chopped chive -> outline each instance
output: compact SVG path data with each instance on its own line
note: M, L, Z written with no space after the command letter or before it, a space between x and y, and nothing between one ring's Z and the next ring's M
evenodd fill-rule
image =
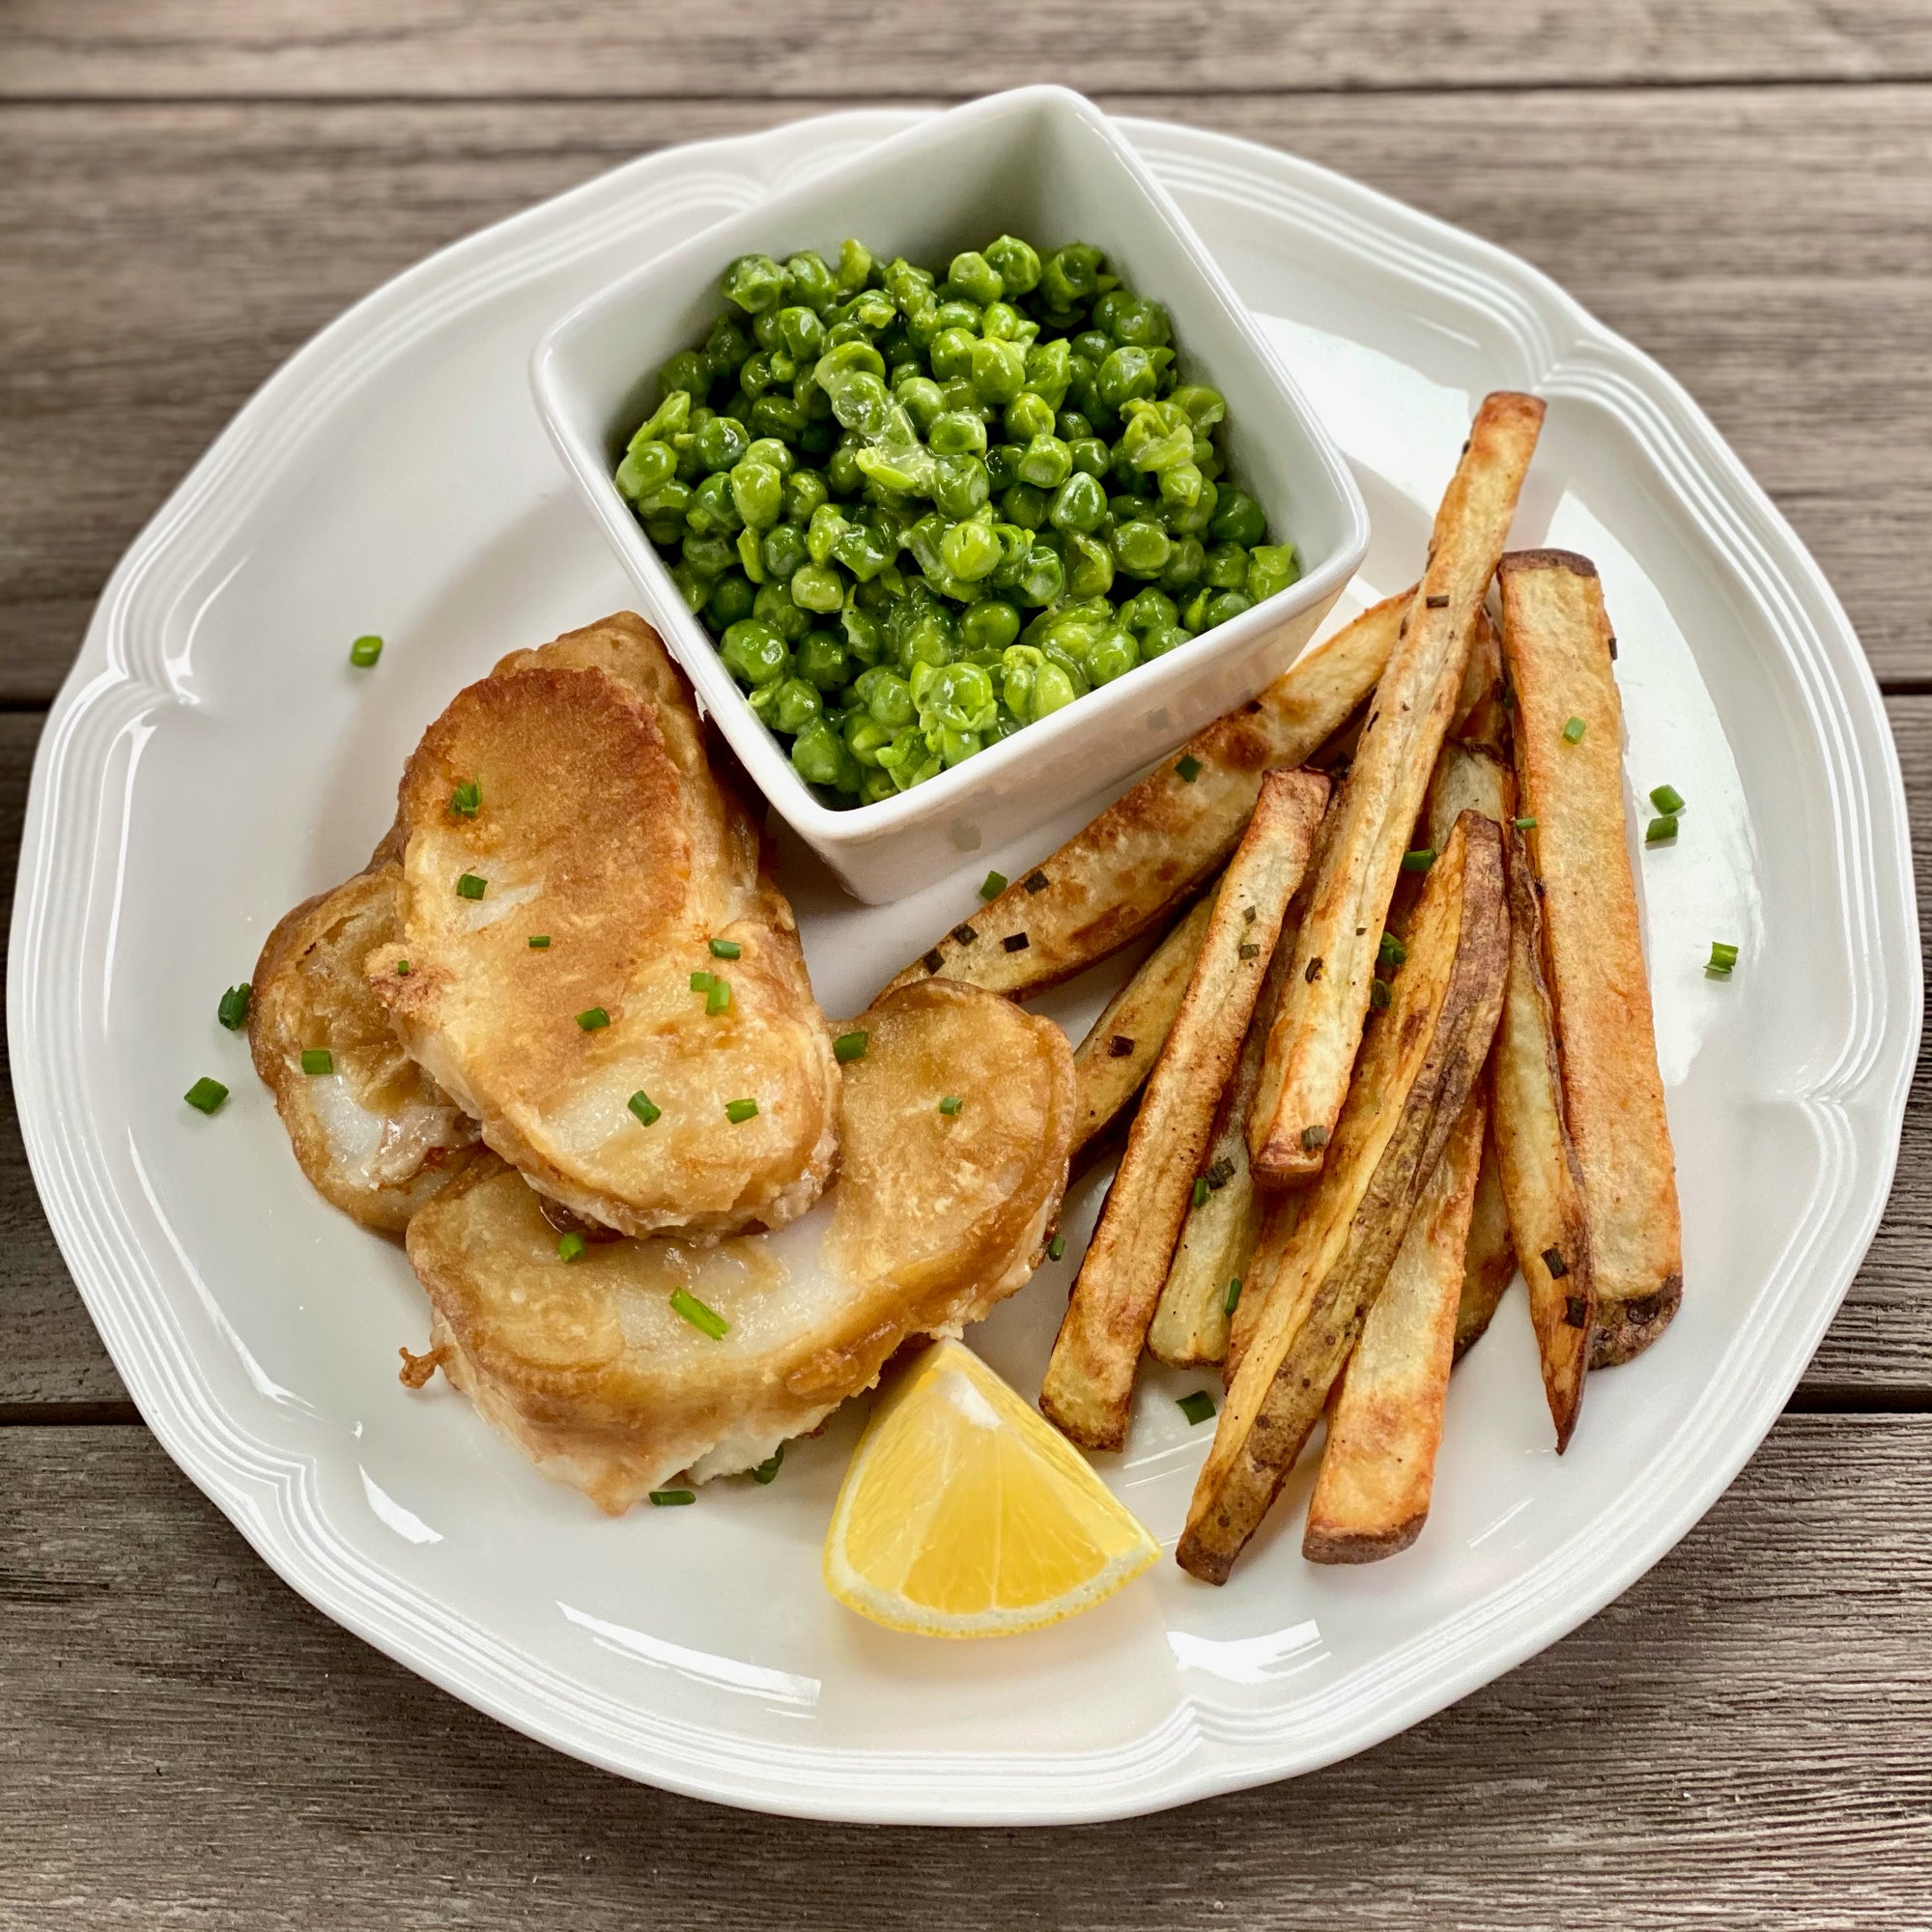
M1211 1190L1206 1177L1197 1177L1193 1183L1191 1197L1191 1208L1199 1208L1205 1206L1209 1198Z
M777 1476L782 1463L785 1446L781 1443L770 1458L759 1463L750 1471L753 1481L761 1485L769 1485Z
M691 991L708 993L716 982L715 977L710 972L701 970L691 973L688 983Z
M1390 1007L1392 997L1390 988L1387 982L1379 978L1372 979L1370 989L1370 1003L1372 1009L1378 1011L1385 1010Z
M1677 838L1679 828L1677 815L1667 814L1652 818L1646 827L1645 843L1649 845L1672 841Z
M1316 1124L1304 1128L1300 1137L1300 1144L1304 1151L1312 1151L1323 1148L1327 1143L1329 1136L1327 1128L1323 1125Z
M1057 1231L1048 1241L1047 1252L1049 1260L1057 1261L1063 1257L1065 1249L1065 1236Z
M1230 1278L1224 1293L1223 1303L1224 1314L1232 1316L1239 1302L1243 1285L1241 1276L1235 1276Z
M705 1009L707 1015L718 1016L729 1011L731 1005L731 994L728 982L722 979L715 979L706 992Z
M1434 848L1419 848L1406 852L1401 861L1401 870L1412 872L1427 872L1433 865L1436 855Z
M1713 942L1706 969L1707 974L1716 977L1728 977L1736 964L1740 952L1737 946L1720 942Z
M1532 829L1537 829L1539 822L1534 814L1514 817L1512 821L1514 828L1520 832Z
M713 1339L721 1339L728 1332L730 1324L722 1317L681 1287L671 1292L669 1299L672 1309L686 1321Z
M941 1114L950 1118L959 1115L963 1105L962 1096L949 1095L941 1098L938 1104L938 1110Z
M384 646L383 638L375 635L364 635L355 639L350 650L350 661L355 667L365 668L373 667L381 656Z
M649 1500L654 1507L665 1507L690 1505L696 1502L695 1492L688 1490L653 1491L649 1492Z
M1184 782L1191 783L1195 782L1204 768L1202 762L1192 754L1188 753L1182 756L1175 766L1175 770Z
M448 809L452 814L472 817L477 815L480 806L480 783L472 780L460 781L453 790Z
M608 1027L610 1023L610 1017L607 1010L601 1007L593 1007L578 1013L575 1021L582 1031L589 1033Z
M1573 716L1566 722L1561 734L1564 740L1573 745L1581 741L1586 730L1585 721L1578 717Z
M1009 883L1008 877L997 870L989 870L979 891L979 896L983 901L990 901L1006 889Z
M756 1116L758 1112L758 1104L755 1098L746 1097L725 1102L724 1112L728 1121L734 1124L743 1122Z
M558 1236L556 1250L560 1261L567 1264L577 1261L586 1252L587 1243L583 1235L575 1231L567 1231Z
M839 1065L847 1064L864 1058L867 1049L869 1036L867 1030L860 1029L838 1036L834 1042L835 1059Z
M1214 1417L1217 1411L1212 1398L1206 1390L1198 1390L1177 1400L1177 1405L1191 1425L1196 1426Z
M460 897L469 900L480 900L485 896L487 882L482 877L465 872L456 883L456 893Z
M245 1022L249 1009L251 989L247 981L224 991L218 1002L217 1016L219 1024L231 1032L240 1030Z
M526 943L529 950L548 950L553 942L550 934L534 934L528 936Z
M1035 895L1046 889L1049 882L1043 871L1037 869L1023 879L1024 890L1030 895Z
M1387 968L1398 968L1406 963L1406 948L1401 940L1385 929L1381 936L1378 950L1378 964Z
M204 1077L196 1080L184 1096L186 1103L206 1115L212 1115L218 1111L228 1096L230 1090L223 1084L211 1078Z
M1649 796L1660 814L1674 815L1684 810L1685 801L1672 785L1665 783L1653 788Z
M632 1095L627 1103L628 1108L644 1126L652 1125L662 1117L662 1111L641 1089Z
M332 1074L334 1069L331 1050L326 1047L301 1049L299 1060L301 1071L308 1076L324 1076Z
M741 955L742 948L739 942L712 937L708 943L709 952L713 956L724 959L738 959Z

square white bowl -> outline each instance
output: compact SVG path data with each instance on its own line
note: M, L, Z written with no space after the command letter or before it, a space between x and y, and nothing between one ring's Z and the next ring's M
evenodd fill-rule
M1119 782L1253 694L1295 658L1359 565L1368 542L1367 510L1338 449L1172 199L1107 118L1082 96L1054 86L993 95L944 114L713 228L611 284L554 325L532 355L532 384L547 429L635 582L643 607L756 785L855 895L884 903ZM656 403L655 372L670 355L696 343L724 305L718 281L734 257L758 250L781 258L810 246L834 259L843 238L856 235L876 251L935 268L1007 231L1047 250L1077 239L1096 244L1128 285L1167 306L1187 377L1219 388L1229 405L1222 436L1230 472L1264 508L1272 539L1294 544L1303 575L1283 592L901 795L870 805L836 810L814 796L741 693L611 477L628 437Z

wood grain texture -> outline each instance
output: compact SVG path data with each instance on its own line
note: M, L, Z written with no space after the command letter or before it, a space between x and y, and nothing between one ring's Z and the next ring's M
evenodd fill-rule
M1917 1406L1932 1400L1932 1037L1927 1037L1910 1101L1893 1190L1884 1220L1849 1295L1800 1386L1796 1400L1804 1407ZM10 1086L0 1087L0 1421L29 1419L50 1406L82 1415L128 1401L48 1234L19 1145ZM1902 696L1887 701L1909 790L1922 937L1932 952L1932 696ZM11 904L19 820L39 719L0 713L0 918Z
M816 96L831 83L870 95L936 91L968 95L1044 76L1090 92L1132 86L1157 71L1176 89L1254 91L1491 86L1506 74L1518 84L1861 79L1932 73L1932 21L1914 0L1714 0L1663 11L1643 0L1528 10L1463 0L1350 0L1311 9L1237 0L1210 8L1168 4L1109 7L1103 32L1079 0L986 0L968 10L899 0L854 8L832 0L796 0L782 9L738 0L671 11L624 0L497 0L487 8L446 0L15 0L0 15L0 87L14 97L105 95L713 95Z
M10 1802L0 1808L0 1927L149 1928L177 1922L225 1932L567 1923L582 1932L640 1926L900 1932L906 1925L1104 1932L1323 1927L1328 1932L1567 1927L1567 1932L1659 1932L1708 1919L1731 1932L1861 1932L1932 1922L1932 1418L1787 1418L1702 1525L1629 1594L1547 1654L1405 1736L1329 1771L1150 1821L1049 1832L887 1832L754 1819L631 1785L549 1752L469 1710L357 1642L289 1593L140 1431L13 1429L0 1443L0 1744Z
M1791 517L1839 591L1882 677L1932 679L1932 643L1919 617L1932 596L1932 258L1918 242L1932 223L1932 86L1862 90L1854 115L1830 89L1402 97L1398 99L1119 98L1108 104L1249 136L1329 163L1522 252L1684 380ZM107 570L241 402L298 346L358 296L445 242L666 142L766 126L832 102L360 105L0 106L0 255L32 300L0 301L0 700L46 699L64 673Z

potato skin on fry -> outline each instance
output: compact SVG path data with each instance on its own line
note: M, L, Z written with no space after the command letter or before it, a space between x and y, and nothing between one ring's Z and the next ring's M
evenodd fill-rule
M1463 1281L1456 1321L1454 1355L1457 1362L1483 1337L1518 1268L1495 1152L1492 1109L1490 1130L1484 1146L1464 1254Z
M1430 562L1403 623L1340 796L1295 951L1295 965L1272 1034L1250 1125L1250 1153L1258 1173L1276 1185L1306 1179L1320 1171L1344 1103L1368 1005L1378 944L1428 781L1457 706L1482 607L1501 553L1545 410L1535 397L1500 391L1485 398L1437 514Z
M1124 1442L1136 1370L1195 1180L1204 1167L1218 1101L1236 1064L1290 901L1303 877L1329 788L1321 775L1297 770L1265 775L1250 826L1224 875L1185 999L1153 1071L1049 1360L1039 1398L1040 1408L1072 1441L1091 1449L1119 1449Z
M1205 1580L1222 1582L1298 1457L1397 1255L1420 1196L1481 1077L1503 995L1508 941L1500 835L1492 821L1465 812L1429 877L1390 1009L1372 1023L1326 1167L1310 1193L1234 1379L1177 1551L1179 1566Z
M1213 905L1211 892L1192 906L1108 1004L1074 1053L1076 1108L1073 1149L1076 1154L1104 1132L1140 1092L1164 1044L1181 1006Z
M1386 1282L1372 1306L1330 1406L1327 1437L1303 1540L1306 1560L1330 1564L1365 1564L1396 1553L1413 1544L1428 1517L1449 1378L1469 1223L1485 1137L1485 1104L1480 1090L1467 1106L1423 1192Z
M1681 1218L1628 842L1622 769L1622 718L1601 585L1593 563L1569 552L1513 553L1501 561L1505 658L1517 697L1515 749L1521 810L1539 822L1525 837L1530 866L1541 885L1545 957L1561 1046L1566 1112L1583 1180L1598 1305L1592 1365L1608 1366L1639 1354L1668 1325L1682 1295ZM1582 739L1572 744L1562 734L1572 716L1585 724Z
M1222 866L1238 842L1254 809L1265 770L1300 766L1345 724L1382 673L1407 597L1378 603L1311 649L1255 698L1208 725L1038 866L1016 879L991 902L895 976L889 989L943 975L1014 996L1039 990L1072 977L1155 925ZM1191 779L1181 776L1187 760L1199 765Z

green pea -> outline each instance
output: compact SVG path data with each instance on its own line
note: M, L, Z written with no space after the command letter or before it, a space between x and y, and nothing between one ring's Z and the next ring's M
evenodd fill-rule
M759 550L760 561L764 574L773 579L788 579L808 558L805 532L791 523L781 523L765 533Z
M864 470L858 466L858 446L842 441L832 452L827 461L825 474L829 489L847 497L857 492L865 481Z
M688 516L695 495L691 486L672 476L637 499L636 507L639 516L648 521L668 521L680 524Z
M869 251L855 240L848 238L842 242L837 278L838 289L849 294L865 288L872 270L873 259Z
M1202 628L1212 628L1224 623L1253 608L1251 600L1240 590L1223 590L1208 599L1205 610Z
M1013 588L1021 603L1034 606L1047 607L1059 596L1065 584L1065 570L1059 554L1044 542L1036 542L1029 550L1024 569Z
M941 301L936 312L936 319L941 331L955 327L976 338L980 332L981 305L971 300L956 297Z
M1039 292L1050 310L1065 311L1073 309L1095 294L1098 286L1098 274L1104 258L1098 249L1085 243L1069 243L1055 251L1043 263L1038 284Z
M1159 471L1159 494L1164 501L1175 503L1184 508L1195 504L1208 485L1199 469L1191 460L1177 463Z
M1217 390L1203 384L1179 384L1168 399L1183 410L1197 433L1208 431L1224 419L1226 412L1225 400Z
M920 708L920 724L928 731L938 729L975 733L991 728L997 715L998 697L991 675L984 668L962 661L935 668L915 696Z
M794 769L809 782L845 791L857 791L860 771L835 726L821 715L802 727L791 748L790 758Z
M1059 410L1066 394L1072 376L1072 355L1066 340L1060 338L1049 342L1033 344L1026 350L1024 365L1026 390L1039 396L1055 410Z
M828 348L813 368L813 379L830 393L839 378L863 372L884 381L887 365L882 355L868 340L848 338Z
M726 313L719 317L707 334L702 352L714 378L732 377L752 353L752 341L746 330Z
M933 338L928 357L934 377L942 381L970 375L973 365L974 347L976 338L965 330L954 327L940 328Z
M798 642L795 655L795 672L822 693L837 691L849 681L850 660L847 650L838 636L830 630L812 629Z
M1157 588L1150 586L1137 592L1121 607L1120 617L1127 628L1143 636L1159 627L1174 625L1179 612L1173 599Z
M757 589L753 604L753 615L772 626L789 644L798 641L810 627L810 616L796 604L786 583L769 582Z
M1248 567L1248 553L1236 543L1218 543L1207 552L1203 575L1206 583L1215 589L1230 590L1240 589L1245 585Z
M788 588L794 603L803 611L827 613L840 610L844 600L844 588L837 571L828 565L807 562L790 576Z
M1196 536L1181 536L1175 544L1159 580L1161 587L1171 593L1182 592L1197 584L1205 574L1206 550Z
M823 477L814 469L798 468L784 479L784 509L787 520L802 525L808 524L817 508L826 502L829 494Z
M989 575L1002 559L1000 541L988 526L973 520L953 524L940 543L942 558L950 575L967 582L976 582Z
M983 258L1002 280L1006 295L1010 298L1030 294L1039 282L1041 270L1040 258L1035 249L1025 242L1009 235L1002 235L983 250Z
M849 368L834 371L829 379L817 378L831 399L834 414L843 427L868 437L883 433L893 402L882 375L864 368Z
M713 375L712 366L704 357L692 352L682 352L668 360L658 372L658 382L661 392L683 392L700 398L708 392Z
M687 531L681 546L681 560L695 575L708 582L732 567L736 557L735 547L722 535L698 535Z
M838 292L837 280L823 259L814 251L807 250L788 257L784 265L789 279L791 296L816 315L820 315L838 299Z
M1246 493L1237 489L1223 492L1208 533L1218 543L1250 547L1262 541L1266 531L1265 517L1258 502Z
M849 753L861 766L877 770L880 753L893 742L894 729L882 724L865 710L848 716L843 727L843 737Z
M739 383L746 397L753 401L781 380L789 382L790 377L781 378L774 368L774 352L759 350L748 356L739 371Z
M1287 587L1297 580L1300 572L1293 545L1270 546L1258 544L1250 553L1244 589L1251 602L1258 603Z
M1136 577L1154 578L1166 566L1172 552L1172 539L1157 524L1145 521L1132 521L1118 526L1112 534L1111 542L1115 557L1122 569Z
M1003 517L1014 525L1029 530L1037 530L1046 520L1047 500L1045 492L1037 486L1020 481L1009 486L1002 495L1000 506Z
M929 377L919 375L895 385L894 396L906 411L921 435L928 437L944 409L944 400L939 384Z
M1114 583L1115 560L1110 548L1096 537L1077 530L1065 532L1066 590L1075 597L1104 597Z
M1055 427L1061 438L1070 443L1092 438L1094 433L1089 419L1079 412L1063 410L1059 412Z
M1119 289L1102 295L1094 306L1094 321L1122 344L1151 348L1165 347L1171 342L1171 324L1166 309L1157 302Z
M733 534L744 523L735 505L728 472L719 472L707 477L694 492L687 513L690 529L698 534Z
M770 351L783 347L783 335L780 320L781 310L771 309L757 316L753 323L752 337L757 348Z
M615 471L615 481L620 492L635 501L674 476L676 469L676 453L668 442L651 440L631 447Z
M1044 398L1032 390L1025 390L1007 406L1003 421L1008 440L1023 444L1037 436L1050 435L1055 427L1055 410Z
M806 427L806 414L795 399L776 393L767 393L753 402L749 425L764 440L781 441L786 439L796 439Z
M898 788L890 774L880 769L873 769L864 774L858 801L863 805L880 802L895 795Z
M846 567L862 582L867 582L880 575L891 563L897 547L895 539L891 540L862 525L852 524L838 532L831 547L831 558Z
M888 668L881 666L864 670L854 683L854 689L868 717L882 726L894 731L912 722L916 714L912 691L906 679Z
M772 728L788 735L800 732L821 716L823 707L819 693L809 683L792 674L771 689L775 693L764 719Z
M1088 328L1071 337L1073 352L1095 373L1116 346L1111 338L1103 329Z
M1068 444L1050 433L1037 433L1031 439L1015 467L1019 480L1044 490L1056 490L1068 481L1073 471L1073 456Z
M714 634L721 634L733 623L751 616L756 593L749 581L739 571L731 570L715 582L706 603L705 616Z
M751 440L745 427L730 416L713 415L695 433L694 446L698 459L708 473L730 469L744 457Z
M977 456L967 455L939 457L935 462L931 495L934 504L949 517L956 520L972 516L989 501L991 494L990 476L985 465Z
M748 527L759 530L769 527L780 520L783 507L783 478L775 467L746 457L728 472L731 500L740 518Z
M1192 462L1193 437L1183 412L1170 406L1135 398L1121 441L1121 454L1126 467L1138 471L1161 472ZM1121 356L1145 353L1123 349L1115 353Z
M1025 379L1025 354L1020 344L1009 341L980 339L973 344L970 359L970 380L979 398L987 405L1002 406L1014 400L1020 392Z
M1013 341L1023 347L1030 345L1037 334L1038 325L1023 315L1019 309L1007 301L994 301L985 308L980 318L980 333L984 338Z
M1139 645L1131 633L1115 627L1103 633L1088 649L1084 660L1090 676L1096 687L1110 682L1135 668L1140 661Z
M1166 654L1191 639L1192 634L1178 624L1168 623L1151 628L1141 635L1140 647L1142 661L1147 662Z
M1162 522L1171 534L1178 536L1200 535L1208 529L1218 504L1218 488L1212 481L1204 478L1198 495L1192 503L1183 503L1161 497L1158 512Z
M869 666L876 663L886 647L885 629L873 615L854 603L848 605L841 613L840 620L848 652L852 658L863 666Z
M697 613L705 603L710 586L684 564L680 563L671 568L669 575L686 608L694 614Z
M1042 665L1034 681L1031 701L1031 719L1035 722L1072 702L1081 695L1073 678L1064 667L1050 661Z
M947 279L950 287L965 298L983 306L1001 299L1006 291L1003 276L990 265L985 256L976 251L966 251L955 256L949 266Z
M1097 479L1106 474L1110 464L1110 456L1106 443L1096 437L1090 436L1069 441L1068 446L1073 470Z
M962 644L973 653L1004 652L1017 637L1020 627L1019 614L1012 605L999 598L985 597L969 606L961 617L959 626Z
M1106 498L1098 483L1087 472L1076 470L1053 493L1048 511L1049 520L1061 530L1090 532L1098 527L1106 514Z
M769 624L754 617L738 620L726 628L720 645L721 659L741 684L749 688L773 683L790 673L791 655L783 638Z
M1158 373L1146 350L1134 345L1123 345L1113 349L1099 365L1095 381L1101 398L1118 411L1130 400L1153 398L1158 385Z
M947 410L933 417L927 436L929 445L935 454L949 456L967 454L983 454L987 446L986 425L977 412Z
M1020 446L1009 443L1001 443L990 446L984 458L992 490L998 496L1019 479L1017 465L1023 451Z

